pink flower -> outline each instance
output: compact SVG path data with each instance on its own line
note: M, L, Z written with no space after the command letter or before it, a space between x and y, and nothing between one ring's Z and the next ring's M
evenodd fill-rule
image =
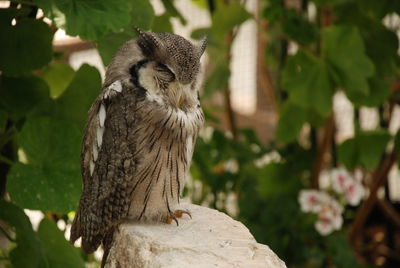
M315 223L315 227L318 232L322 235L327 235L331 233L336 230L340 230L342 226L343 222L342 214L343 210L343 208L336 200L331 197L325 204L324 202L324 206L323 208L318 215L319 220Z
M343 197L346 202L342 202L355 206L361 202L365 191L362 182L362 171L356 171L352 174L343 168L337 168L335 169L322 171L319 179L321 190L302 190L299 194L299 203L303 212L309 212L317 214L318 218L314 225L316 230L322 235L327 235L337 230L340 230L343 224L343 219L342 215L344 208L335 198ZM336 193L332 196L324 191L332 189ZM342 198L338 200L343 200Z
M332 169L331 174L332 187L335 192L340 193L338 194L344 193L345 189L345 185L347 184L349 180L352 180L352 178L350 174L348 173L346 169L342 168L338 168L336 169Z
M362 173L356 171L354 177L346 170L342 168L333 169L331 173L332 187L334 191L340 194L343 194L349 204L354 206L358 205L361 201L364 195L364 188L362 184Z
M304 212L309 212L318 213L322 208L321 203L322 195L321 195L323 192L316 190L302 190L299 195L299 199L298 200L301 206L301 210Z
M299 199L298 200L301 206L301 211L306 212L319 213L322 209L330 204L334 201L337 203L330 195L323 191L319 190L301 190L299 195Z
M350 205L354 206L358 205L361 201L364 195L364 190L363 185L354 180L353 182L349 182L345 187L345 196Z
M314 190L302 190L299 195L299 202L301 206L301 210L304 212L309 212L314 213L318 215L318 220L315 224L316 230L322 235L327 235L331 233L336 230L340 230L342 226L343 222L342 214L343 208L335 199L324 191Z
M362 184L362 172L358 170L353 174L349 173L346 169L342 168L337 168L335 169L322 171L320 177L320 182L324 183L321 184L321 188L326 189L331 188L337 193L344 196L346 200L349 204L353 206L357 206L361 201L364 196L364 187Z
M333 226L330 221L329 219L325 220L323 219L321 219L316 222L315 222L314 226L317 231L322 235L327 235L331 234L334 230L333 231Z

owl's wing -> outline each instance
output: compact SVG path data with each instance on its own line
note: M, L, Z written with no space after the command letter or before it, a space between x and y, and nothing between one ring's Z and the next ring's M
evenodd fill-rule
M136 123L135 112L138 97L135 92L135 88L124 88L118 80L105 90L95 101L89 111L89 118L85 128L81 157L81 167L83 179L83 189L78 210L71 231L71 243L82 236L82 248L89 253L97 249L107 232L122 218L127 215L130 201L130 195L129 186L135 178L134 174L136 166L135 153L135 137L132 133Z

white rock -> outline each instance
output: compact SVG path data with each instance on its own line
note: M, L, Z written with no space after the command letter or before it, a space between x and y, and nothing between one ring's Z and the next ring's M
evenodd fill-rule
M156 224L129 222L121 225L116 235L106 263L106 268L147 268L168 267L172 268L201 267L247 267L282 268L287 267L268 246L258 243L243 224L234 220L225 214L212 209L190 204L184 204L180 207L191 211L192 219L185 215L179 221L179 227L174 222L167 224L162 223Z

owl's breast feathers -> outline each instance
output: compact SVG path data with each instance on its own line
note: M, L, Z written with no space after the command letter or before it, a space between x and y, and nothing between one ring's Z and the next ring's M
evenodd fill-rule
M162 201L165 195L169 211L168 198L178 197L182 188L181 177L186 175L190 161L193 147L199 130L203 123L204 117L199 105L182 110L170 107L154 100L147 94L147 90L136 85L130 81L122 81L118 80L103 90L91 107L83 141L81 157L81 167L83 179L83 189L78 210L72 226L70 239L72 242L82 236L82 248L89 253L97 249L110 229L134 211L141 217L148 211L154 213L157 202ZM155 185L163 185L163 190L157 190ZM138 206L143 199L142 207L132 208L131 205ZM158 201L156 195L162 196ZM161 202L160 207L166 207ZM146 209L147 201L150 205Z

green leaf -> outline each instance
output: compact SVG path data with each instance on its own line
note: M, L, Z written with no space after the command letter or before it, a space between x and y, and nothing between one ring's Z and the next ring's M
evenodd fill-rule
M280 112L280 116L277 128L276 135L277 139L283 142L288 143L296 140L297 137L300 132L302 127L306 120L306 114L304 110L292 103L287 102L282 105Z
M116 0L112 1L102 0L93 0L89 1L81 0L73 0L69 1L61 0L35 0L35 1L48 17L54 21L58 27L65 29L67 34L74 36L79 36L83 39L91 40L95 40L101 37L109 31L118 32L129 24L131 20L131 12L134 2L143 2L138 0L134 1Z
M281 4L279 1L267 1L267 5L265 9L263 11L263 17L267 19L270 23L274 23L278 21L284 14L285 9Z
M277 197L281 194L291 192L291 191L296 192L299 187L299 180L295 180L290 174L290 169L283 163L270 163L262 168L261 173L258 177L259 187L260 194L267 198L272 198Z
M363 38L366 49L366 53L374 63L376 72L379 76L383 77L394 74L399 64L399 56L397 52L398 44L398 38L395 32L389 29L382 24L382 20L376 18L376 12L380 13L379 8L366 12L360 6L362 2L372 2L369 0L362 0L360 1L349 1L336 7L334 12L337 17L336 21L340 24L350 24L357 25ZM387 0L377 1L371 0L373 1L372 5L378 4L377 5L383 4Z
M50 93L53 98L56 98L61 95L73 79L75 73L73 69L68 64L62 63L55 63L48 66L43 72L41 76L46 81L50 88Z
M230 75L230 70L228 65L226 62L222 62L216 66L215 67L210 75L207 79L204 85L204 92L203 96L206 98L211 96L215 91L221 90L227 85Z
M2 78L0 90L0 109L4 111L15 121L20 119L31 111L33 107L43 100L49 98L49 91L48 87L45 82L41 79L34 76L24 77L11 77L3 76Z
M7 25L0 25L0 50L2 54L0 58L0 70L5 74L13 74L11 75L26 73L32 70L37 69L47 64L51 60L52 54L52 34L49 26L45 23L43 21L31 19L21 19L15 26Z
M386 131L380 130L378 131L367 131L358 133L356 136L343 142L338 148L338 157L339 161L345 165L348 169L353 169L359 165L363 166L368 170L374 170L377 166L381 159L382 155L385 151L387 144L391 138L390 134Z
M335 233L326 237L327 254L332 257L333 261L337 267L352 267L356 268L360 267L350 244L346 236L340 233Z
M325 29L322 34L323 40L323 54L329 63L333 76L338 84L343 87L347 91L367 95L369 91L368 80L374 73L374 66L370 59L365 54L364 44L357 28L348 26L332 26Z
M356 107L364 106L371 107L375 107L382 104L387 100L390 95L390 89L388 84L383 80L375 77L370 79L369 80L369 91L367 95L361 94L357 92L346 92L348 97L351 101Z
M116 53L119 48L127 41L135 37L137 35L131 30L124 30L124 31L117 33L111 33L113 32L108 33L97 41L97 45L98 51L102 59L104 65L107 66L110 62L112 58Z
M207 40L209 37L211 29L209 28L196 28L198 29L194 29L191 34L191 38L198 40L200 40L206 36L207 36ZM207 41L209 41L208 39Z
M80 255L79 250L66 241L63 233L59 230L54 222L49 220L45 218L41 222L38 230L38 234L43 244L48 260L50 267L65 268L75 267L77 268L81 267L84 268L85 264L83 260Z
M382 20L386 14L391 13L394 6L393 2L397 2L398 1L388 0L378 0L380 1L372 0L357 0L356 2L359 8L359 11L367 16L376 20Z
M54 213L67 213L76 209L79 199L81 191L81 185L78 161L75 170L58 170L55 168L43 168L17 163L13 165L8 175L7 188L12 200L17 204L22 207L35 210L50 211Z
M313 0L311 1L318 5L333 5L340 4L340 3L348 1L349 0Z
M191 0L192 3L199 7L203 9L207 9L208 7L206 0Z
M42 102L33 109L29 116L30 118L41 117L49 117L58 120L64 120L76 125L79 130L83 130L87 117L87 113L91 105L101 90L101 78L97 69L84 63L76 73L71 83L59 98L55 99L56 100L51 99Z
M154 19L154 12L152 6L148 0L141 1L139 0L134 0L135 3L133 7L130 15L132 19L128 26L121 30L116 32L109 32L105 35L97 40L98 49L104 65L108 65L111 59L115 54L120 47L127 41L136 37L137 33L133 31L134 27L138 27L146 30L150 29Z
M70 122L47 117L42 117L40 118L29 118L24 125L18 137L19 144L20 144L26 154L30 165L45 168L54 168L61 169L60 171L72 169L79 169L80 141L81 135L81 131Z
M375 65L377 74L379 74L383 77L385 76L394 74L397 70L400 57L399 58L398 52L399 40L395 32L389 30L385 27L379 22L375 21L369 21L361 30L366 46L366 52Z
M324 63L307 52L300 50L296 55L289 58L284 68L282 75L282 86L289 94L289 99L295 104L303 108L307 108L317 111L322 116L327 117L332 111L332 99L334 92L334 88L329 76L328 71Z
M164 14L155 17L154 22L152 27L152 31L155 32L173 32L173 28L171 22L170 23L170 18L171 18L168 13L164 13Z
M283 22L283 30L285 34L295 41L301 44L309 44L315 41L317 36L317 29L315 25L311 23L298 12L292 9L288 9L285 14L285 18Z
M225 47L221 46L221 45L218 40L211 28L198 28L193 30L191 34L191 38L198 40L205 38L203 37L207 37L207 50L210 58L216 59L212 56L214 56L214 54L219 54L220 56L215 58L218 58L222 56L220 55L226 55ZM215 52L212 51L214 48ZM225 54L222 53L224 52Z
M387 145L391 137L389 133L385 131L378 131L374 132L365 132L359 135L358 140L359 138L358 144L361 152L360 159L361 164L365 166L367 169L372 170L376 168L379 163L381 156L385 151Z
M0 11L0 25L11 25L12 23L13 18L15 18L19 11L18 9L9 7L10 8L1 8Z
M6 112L0 110L0 134L2 134L2 133L5 129L7 125L7 122L8 118L7 113L4 113Z
M87 119L87 113L91 105L100 92L101 88L101 78L97 69L91 66L85 64L80 67L71 83L61 96L56 101L56 117L64 119L76 123L79 128L82 129Z
M312 126L317 128L322 127L323 127L326 121L326 118L321 116L321 115L316 112L315 111L311 109L306 109L308 110L305 110L306 117L306 121Z
M316 157L316 153L314 148L307 149L303 148L300 144L296 143L282 148L279 152L283 160L286 165L287 169L289 169L292 175L298 179L301 177L301 173L305 173L308 179L309 174L308 172L313 168Z
M338 158L339 162L343 163L347 168L353 169L359 164L360 160L359 154L360 154L357 141L355 138L351 138L343 142L343 143L339 145L338 150Z
M222 8L217 9L212 15L212 30L216 38L222 42L228 32L232 30L235 26L239 25L251 17L251 15L243 6L238 3L234 3L226 6Z
M13 165L8 175L8 189L12 200L23 207L34 209L47 210L66 213L76 208L81 190L80 168L79 166L80 146L83 127L87 117L87 111L98 93L101 85L100 76L97 69L84 64L77 72L72 82L60 97L55 100L49 100L42 103L31 113L18 136L18 140L28 159L28 165L17 163Z
M132 18L131 25L143 29L148 30L150 29L154 19L154 11L152 5L149 1L150 0L136 0L132 1L134 2L131 14L130 14Z
M176 8L173 2L175 1L173 0L161 0L161 1L163 4L168 13L173 17L174 17L178 18L183 25L186 25L186 20Z
M0 219L15 230L16 238L16 242L17 246L12 250L9 257L14 268L38 268L49 267L42 246L42 244L37 235L33 230L29 219L21 209L13 204L0 199Z
M40 118L29 118L23 127L19 136L18 140L28 159L28 165L17 163L13 165L8 175L8 183L7 188L13 201L22 207L47 211L60 212L66 213L74 209L78 201L81 189L79 162L81 135L80 130L72 123L47 117Z

